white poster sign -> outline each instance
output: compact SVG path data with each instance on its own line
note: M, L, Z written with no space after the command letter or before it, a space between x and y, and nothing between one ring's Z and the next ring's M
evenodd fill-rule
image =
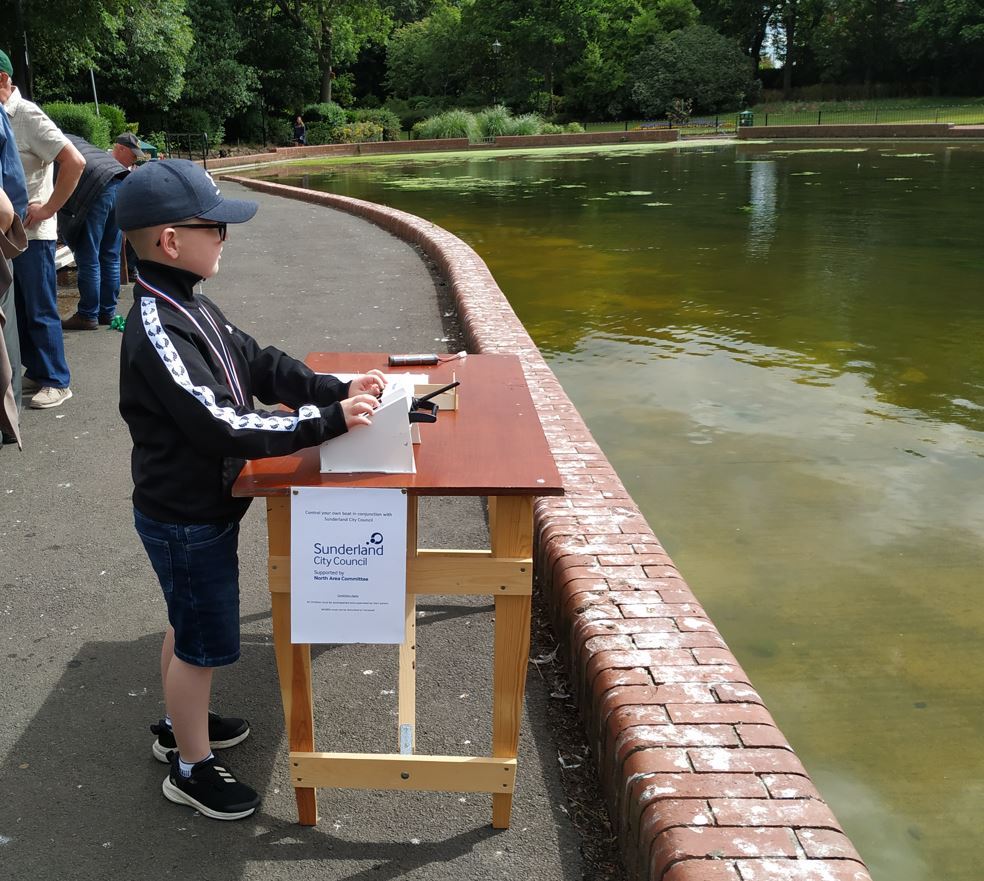
M400 489L335 488L296 487L291 489L291 642L296 643L402 643L404 639L406 574L407 497Z

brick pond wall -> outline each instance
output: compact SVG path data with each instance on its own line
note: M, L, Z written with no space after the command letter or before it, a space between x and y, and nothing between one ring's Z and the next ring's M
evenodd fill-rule
M736 131L738 139L800 139L811 140L836 139L932 139L962 137L981 137L981 132L970 135L948 123L921 124L917 123L885 123L881 124L818 125L787 125L739 127Z
M323 157L478 150L501 148L599 145L629 143L659 143L677 141L679 132L675 130L644 130L580 133L549 135L497 137L494 142L473 144L467 139L439 139L371 142L350 144L333 144L296 147L277 147L263 153L208 159L208 170L232 169L252 165L276 163L294 159Z
M870 875L734 656L645 520L479 256L460 239L426 220L386 207L341 196L232 177L246 187L356 214L421 247L436 263L452 288L471 351L510 353L520 356L550 445L564 480L566 496L536 502L536 581L547 596L557 634L565 645L584 723L594 751L607 803L629 873L636 881L870 881Z

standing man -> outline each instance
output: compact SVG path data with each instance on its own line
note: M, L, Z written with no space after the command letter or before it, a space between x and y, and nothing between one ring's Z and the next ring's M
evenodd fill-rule
M149 156L141 149L139 139L131 132L124 132L116 138L111 152L112 156L129 171L132 171L138 162L146 161Z
M64 330L96 330L100 324L109 325L115 314L120 285L120 252L122 236L115 220L116 190L121 180L129 173L127 167L110 154L75 135L66 135L83 157L86 165L77 187L59 213L59 232L74 254L78 271L79 301L77 313L61 322Z
M0 52L0 99L9 117L26 177L29 203L24 220L28 236L28 249L14 261L15 295L21 361L26 369L22 387L25 393L33 393L30 406L36 410L56 407L72 396L69 367L65 356L61 322L57 306L57 280L55 262L57 231L56 214L74 190L85 166L84 158L39 106L23 98L11 79L12 67L7 54ZM53 180L55 164L58 168L57 183Z
M0 187L11 201L13 210L19 217L23 217L27 209L27 192L23 169L12 130L6 112L0 103ZM6 317L0 321L4 343L12 367L11 388L15 416L21 405L21 378L19 348L13 290L13 284L0 285L0 313ZM14 434L2 431L2 444L19 442ZM0 256L5 262L6 275L12 275L12 269L6 256Z

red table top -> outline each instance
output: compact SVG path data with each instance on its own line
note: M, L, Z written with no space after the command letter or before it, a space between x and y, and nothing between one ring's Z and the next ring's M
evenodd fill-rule
M433 366L387 368L385 353L312 353L304 360L317 372L362 373L374 367L390 373L425 373L433 384L460 380L458 410L439 410L436 424L420 423L421 444L414 445L416 474L321 473L319 448L313 447L288 456L249 461L233 486L233 496L284 496L292 486L343 486L407 488L419 495L513 495L551 496L564 494L561 479L549 449L518 358L512 355L472 355Z

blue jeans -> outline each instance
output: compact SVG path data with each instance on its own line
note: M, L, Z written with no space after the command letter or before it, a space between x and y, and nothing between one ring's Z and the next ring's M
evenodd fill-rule
M189 664L202 667L216 667L234 663L240 655L239 587L238 543L239 523L201 524L174 524L155 521L134 508L134 523L163 590L169 621L175 632L175 656Z
M64 350L62 328L57 306L57 284L55 262L56 243L52 241L31 240L26 251L17 257L13 263L15 278L15 298L21 358L28 377L45 387L66 388L70 383L70 374Z
M94 320L99 316L110 318L115 314L120 284L120 251L122 235L115 221L115 204L119 180L112 180L93 201L85 217L84 224L73 251L78 271L79 298L78 314L85 319Z

